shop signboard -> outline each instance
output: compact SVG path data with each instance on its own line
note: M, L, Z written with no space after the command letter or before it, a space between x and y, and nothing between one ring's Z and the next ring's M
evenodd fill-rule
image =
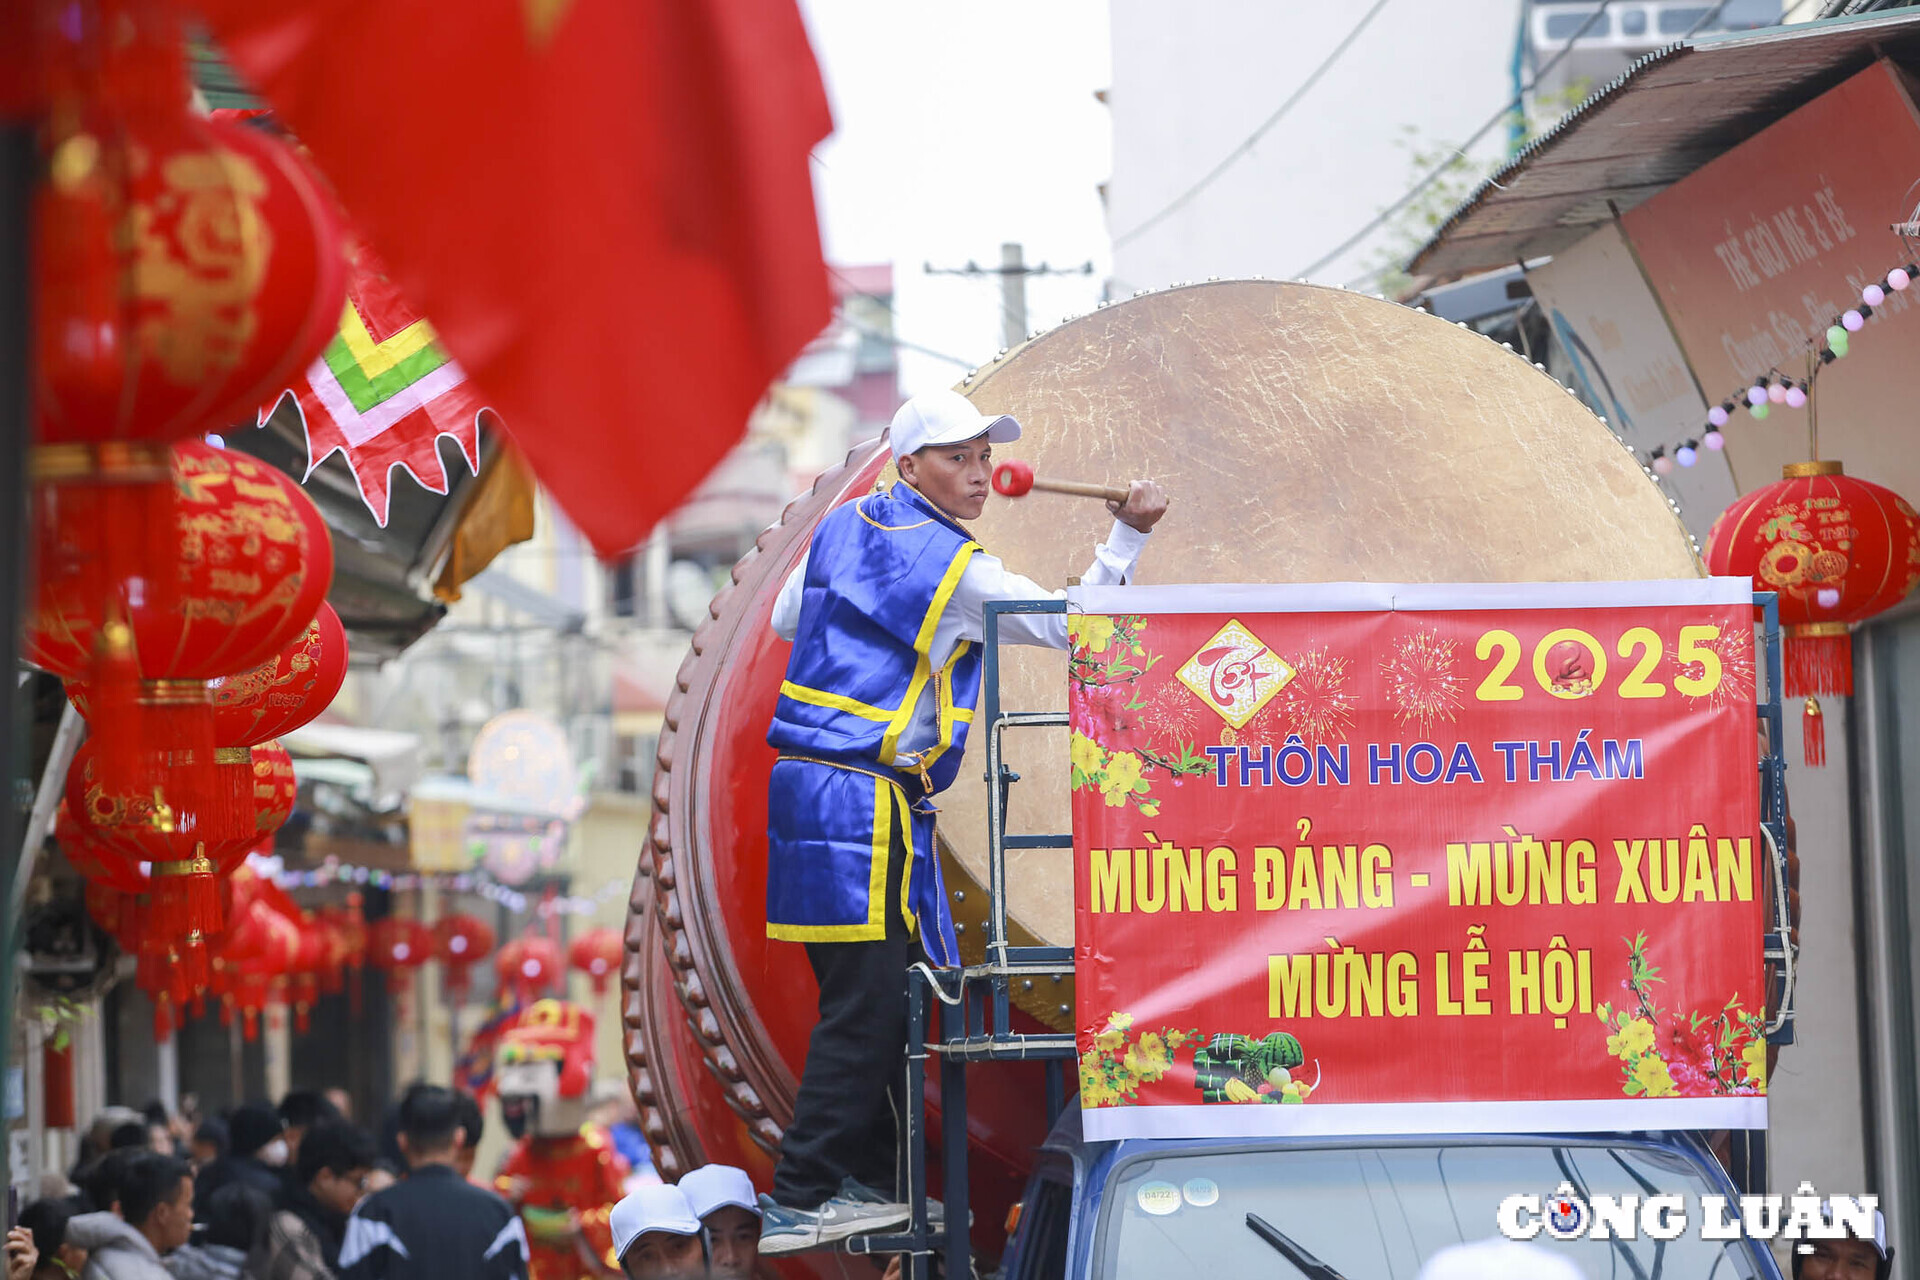
M1621 221L1708 400L1717 400L1763 376L1807 377L1810 355L1839 314L1860 304L1862 287L1880 282L1890 268L1912 262L1917 251L1889 229L1911 217L1920 170L1920 118L1897 70L1884 61L1865 69L1623 215ZM1886 447L1910 431L1912 353L1920 328L1912 289L1889 294L1851 339L1849 354L1820 373L1816 401L1820 456L1852 462L1868 477L1904 493L1920 489L1920 454ZM1739 411L1728 428L1728 446L1737 480L1748 489L1779 477L1781 465L1809 458L1809 411L1775 404L1763 422Z

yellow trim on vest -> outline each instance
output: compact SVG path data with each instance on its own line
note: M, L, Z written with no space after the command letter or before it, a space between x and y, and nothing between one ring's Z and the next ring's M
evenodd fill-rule
M894 787L876 784L869 881L869 906L868 927L880 929L880 936L885 937L886 885L892 829ZM909 877L903 868L903 880Z
M854 925L810 926L768 922L767 937L772 940L800 942L867 942L884 940L884 926Z
M901 891L900 910L909 938L918 937L917 915L911 908L911 876L913 864L912 855L912 821L909 810L903 810L901 815L903 842L908 851L908 860L901 877ZM939 855L936 841L930 840L931 856L937 859Z
M781 695L797 701L840 711L862 718L884 722L890 721L896 713L845 696L797 684L791 681L782 680Z
M953 698L952 674L959 661L970 650L971 642L959 641L948 661L936 676L937 742L926 754L920 765L923 770L931 770L934 764L952 745L954 738L954 724L963 715L970 724L972 717L972 710L956 707Z
M914 524L899 526L890 526L882 524L867 514L864 509L864 499L855 504L856 511L866 523L877 529L889 532L913 530L934 523L933 518L928 518Z
M879 752L880 763L891 766L895 762L897 741L910 723L920 695L931 675L930 648L938 620L947 607L972 556L982 548L976 543L966 542L959 550L948 567L928 607L914 644L916 659L915 672L900 706L882 739Z

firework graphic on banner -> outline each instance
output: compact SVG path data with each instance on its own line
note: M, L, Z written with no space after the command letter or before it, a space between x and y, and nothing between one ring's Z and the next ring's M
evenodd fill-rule
M1751 627L1735 626L1716 639L1698 646L1712 651L1719 657L1723 677L1712 690L1700 697L1715 708L1734 702L1750 703L1755 696L1757 678L1754 636ZM1666 656L1672 670L1679 674L1700 677L1703 673L1703 664L1697 660L1691 663L1681 662L1677 649L1669 649Z
M1160 742L1192 741L1197 731L1196 701L1191 693L1182 685L1175 681L1169 681L1147 699L1148 708L1143 717L1154 727Z
M1382 663L1388 697L1398 722L1425 734L1441 723L1451 723L1463 702L1466 677L1459 669L1455 643L1425 629L1405 634L1393 642L1391 655Z
M1264 711L1262 717L1280 735L1297 734L1308 747L1344 742L1353 723L1355 699L1349 687L1349 658L1331 656L1325 648L1306 652L1295 665L1296 675Z

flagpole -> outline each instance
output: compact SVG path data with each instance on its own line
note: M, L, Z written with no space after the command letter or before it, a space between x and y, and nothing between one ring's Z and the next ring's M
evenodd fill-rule
M32 868L20 847L21 814L14 782L27 772L26 727L21 715L23 700L17 671L28 532L28 447L31 417L31 391L29 374L31 249L30 220L35 162L34 132L24 121L0 121L0 511L7 522L0 543L0 635L4 635L4 678L0 678L0 782L7 790L0 808L0 881L7 889L6 909L0 913L0 1028L14 1025L15 960L24 894L19 882ZM0 1182L11 1187L10 1144L0 1143ZM0 1081L8 1078L10 1038L0 1035Z

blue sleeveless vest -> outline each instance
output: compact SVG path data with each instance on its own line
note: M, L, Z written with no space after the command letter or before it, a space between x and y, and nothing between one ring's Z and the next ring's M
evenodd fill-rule
M933 845L933 812L926 799L947 787L957 774L980 690L981 662L976 646L963 640L939 669L931 664L933 632L978 544L920 494L904 484L835 509L817 528L811 544L798 629L767 741L781 752L769 794L768 936L797 941L866 941L885 937L887 853L891 832L901 829L914 856L901 881L901 914L913 930L927 917L922 943L938 963L954 963L953 931Z

